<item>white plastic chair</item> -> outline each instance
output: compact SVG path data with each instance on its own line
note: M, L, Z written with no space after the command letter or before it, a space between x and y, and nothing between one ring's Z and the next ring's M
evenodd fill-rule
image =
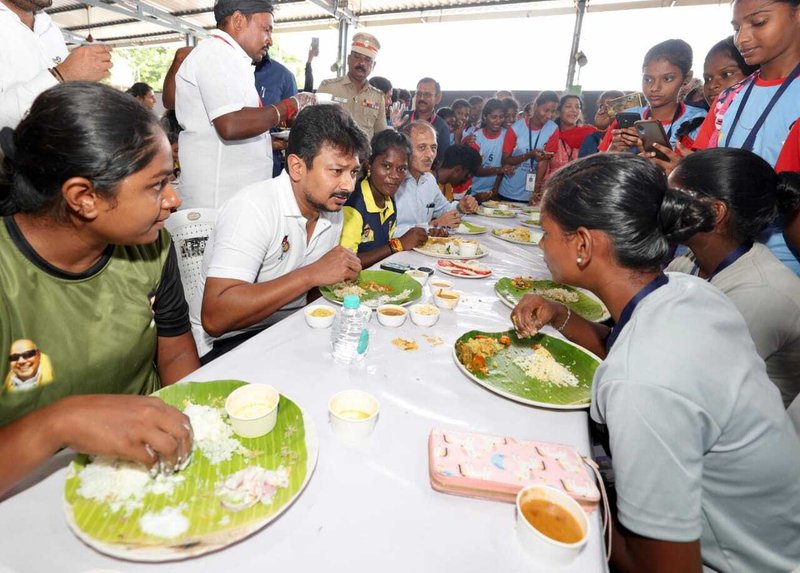
M800 436L800 395L798 395L792 402L788 408L787 412L799 436ZM800 568L797 569L800 571Z
M217 210L209 208L197 208L177 211L168 218L165 225L174 242L178 260L179 270L187 302L190 304L195 297L202 296L204 285L202 281L202 271L203 255L214 228Z

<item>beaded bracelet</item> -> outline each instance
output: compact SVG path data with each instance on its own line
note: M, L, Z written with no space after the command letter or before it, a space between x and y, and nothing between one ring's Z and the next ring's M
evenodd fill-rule
M402 242L398 239L391 239L389 242L390 250L391 248L392 253L400 252L403 251L403 247Z

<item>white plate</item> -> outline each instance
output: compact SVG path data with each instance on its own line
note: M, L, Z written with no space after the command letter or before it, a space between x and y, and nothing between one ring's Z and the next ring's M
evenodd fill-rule
M442 267L437 263L436 269L447 275L459 278L472 279L477 279L486 278L490 277L492 273L490 268L487 266L481 265L484 269L490 272L488 274L470 275L458 274L454 272L450 269L446 267ZM466 261L470 259L463 259L462 257L461 262ZM454 260L452 259L442 259L445 260Z
M478 208L477 215L485 216L492 218L515 218L517 213L505 214L495 214L496 209L490 209ZM508 211L508 209L500 209L503 210Z
M536 229L540 229L542 228L540 222L537 224L528 223L526 218L526 220L524 221L519 222L519 225L530 228Z
M481 251L472 256L468 256L457 254L445 254L427 251L422 249L421 247L416 247L412 250L428 256L441 259L461 259L468 260L482 258L488 255L489 253L488 249L482 245L478 248Z
M474 375L459 361L455 347L452 350L452 356L457 366L462 373L470 379L491 392L518 403L522 404L550 409L565 410L585 410L591 407L591 403L569 404L556 404L531 400L509 392L506 392L499 388L489 384ZM563 341L580 349L590 356L597 360L598 363L602 362L596 355L574 343L564 338Z
M187 547L181 546L170 546L167 539L162 546L148 546L113 544L97 540L79 528L74 518L71 505L64 500L64 512L68 525L75 535L89 546L104 554L123 559L141 562L159 562L181 560L219 550L248 537L276 519L292 506L296 500L304 491L314 472L318 458L319 442L315 424L305 410L292 400L302 412L307 456L304 482L293 497L277 512L257 521L242 526L235 530L223 532L216 536L212 535L200 542Z
M531 232L532 240L530 241L521 241L510 237L505 235L497 234L496 235L493 231L492 235L497 238L508 242L521 245L532 246L538 246L539 241L543 235L543 232Z

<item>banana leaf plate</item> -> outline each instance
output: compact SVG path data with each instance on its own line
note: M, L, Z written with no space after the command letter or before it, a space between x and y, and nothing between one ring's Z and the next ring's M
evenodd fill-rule
M373 309L383 304L394 304L403 305L408 304L420 298L422 293L422 288L419 282L405 274L379 270L368 270L360 272L355 284L359 286L364 292L359 294L362 304ZM325 299L336 304L342 304L345 294L335 292L341 288L339 284L320 287L320 292Z
M568 341L553 337L540 333L533 337L521 340L513 330L503 332L495 332L469 331L457 339L453 349L453 357L459 369L470 379L489 390L511 400L527 405L566 410L576 410L588 408L591 402L591 389L594 373L600 362L598 358L584 349ZM517 357L534 356L533 345L541 345L552 355L554 359L576 377L578 382L577 386L560 386L550 382L528 376L523 369L513 362ZM499 340L503 337L508 337L509 343L504 349L486 359L487 372L473 371L459 359L458 349L460 344L479 336L490 337Z
M472 235L482 234L487 232L487 228L482 226L477 225L467 222L462 219L458 227L456 227L453 231L455 234Z
M523 296L527 294L538 294L550 300L564 304L577 314L588 320L596 322L602 322L610 318L610 314L605 306L598 297L589 291L548 280L536 280L529 278L524 278L526 288L521 288L515 285L512 278L502 277L495 285L495 290L504 304L511 308L515 307ZM569 302L554 298L551 294L542 292L551 289L563 289L577 296L577 301Z
M314 423L297 404L281 394L277 422L273 431L263 437L250 439L233 436L245 447L246 453L234 453L230 459L213 465L196 446L190 465L177 475L184 479L165 493L154 493L149 489L142 498L140 506L126 507L107 501L100 502L80 495L81 473L92 463L87 455L78 455L68 469L64 495L64 511L69 526L78 538L94 549L111 556L134 561L155 562L186 559L226 547L258 531L285 511L302 492L310 479L317 461L318 440ZM289 473L288 487L279 487L269 505L259 503L238 512L225 507L215 493L217 484L233 473L251 466L258 466L272 471L283 466ZM231 380L209 382L187 382L166 387L153 395L182 410L188 402L224 409L224 401L230 392L246 382ZM145 533L140 518L149 515L174 511L189 521L183 532L170 538Z

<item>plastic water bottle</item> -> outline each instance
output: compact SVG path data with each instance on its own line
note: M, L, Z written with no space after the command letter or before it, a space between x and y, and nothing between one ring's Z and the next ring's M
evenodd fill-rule
M359 297L355 295L346 295L343 301L343 308L336 318L332 327L331 338L331 348L334 359L338 362L347 364L363 358L366 353L369 341L369 334L367 327L368 316L361 307Z

